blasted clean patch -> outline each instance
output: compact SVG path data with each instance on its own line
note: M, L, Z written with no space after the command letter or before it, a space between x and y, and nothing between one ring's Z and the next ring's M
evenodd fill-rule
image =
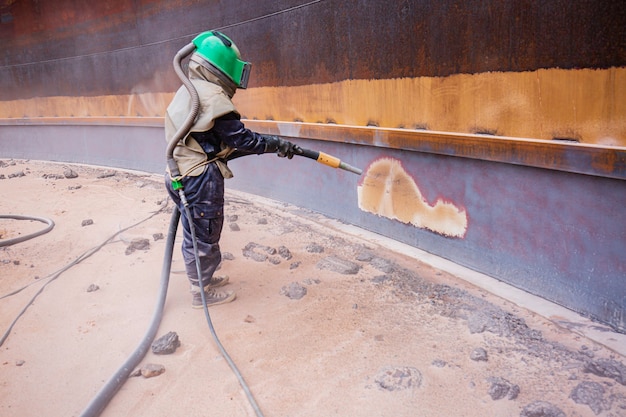
M365 172L363 181L358 187L358 205L361 210L416 226L445 236L463 238L467 230L467 214L465 210L456 206L452 203L439 199L432 206L427 202L415 181L405 170L400 161L392 158L381 158L371 164Z

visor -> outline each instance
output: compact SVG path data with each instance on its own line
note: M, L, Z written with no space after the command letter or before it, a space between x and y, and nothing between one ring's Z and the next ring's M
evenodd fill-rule
M242 70L239 84L239 88L244 89L248 88L247 87L250 75L252 64L248 62L243 62L243 66Z

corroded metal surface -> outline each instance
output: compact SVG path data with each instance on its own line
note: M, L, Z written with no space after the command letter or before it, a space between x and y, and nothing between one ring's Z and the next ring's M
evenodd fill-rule
M63 0L54 2L20 1L3 3L0 9L0 43L4 46L0 61L0 118L114 116L162 116L169 97L180 84L171 67L172 56L198 33L211 28L221 28L236 40L246 60L254 62L250 90L237 94L242 110L247 118L414 128L467 133L487 132L495 135L544 139L560 138L609 146L626 146L626 93L625 63L626 13L619 2L576 2L558 1L542 4L517 2L405 1L256 1L242 7L238 4L149 0L129 3L118 0L92 3Z
M475 135L396 129L383 129L379 128L265 121L248 121L248 126L258 131L298 138L348 143L358 145L371 145L386 148L405 150L498 162L615 178L626 180L626 147L607 147L550 141L497 137L486 135Z
M599 1L575 2L562 0L539 3L513 1L469 2L455 0L435 1L366 1L350 2L331 0L317 2L260 0L242 6L238 3L194 2L145 0L131 3L119 0L95 3L64 0L45 2L22 0L3 6L0 39L4 50L2 91L10 97L19 92L9 81L21 79L30 83L33 90L44 95L56 94L60 87L69 94L93 95L105 92L117 94L144 80L147 67L150 74L162 72L176 51L200 31L221 27L236 39L247 59L255 64L255 76L250 86L286 86L333 82L348 79L380 79L503 71L530 71L542 68L605 68L626 65L626 11L620 2ZM66 73L68 83L60 86L45 82L40 70L59 75ZM123 69L124 77L118 77L108 70L112 65ZM174 89L175 80L170 76L161 88ZM293 8L308 3L307 7Z
M528 139L495 137L487 135L475 135L425 131L332 125L308 123L293 123L269 121L245 120L247 127L260 133L278 135L294 140L318 140L326 142L341 142L346 144L374 146L386 149L393 149L496 162L625 180L626 180L626 147L609 147ZM100 117L78 118L43 118L29 119L0 119L0 127L5 126L109 126L144 127L163 128L163 117ZM111 149L111 156L117 155L117 150Z

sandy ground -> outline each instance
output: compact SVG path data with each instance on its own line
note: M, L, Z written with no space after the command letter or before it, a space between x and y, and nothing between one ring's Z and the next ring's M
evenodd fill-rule
M319 214L240 193L228 192L222 250L226 258L219 273L231 276L228 288L238 292L236 302L210 308L217 334L244 377L265 416L612 416L626 416L626 372L624 356L567 328L416 259L388 249L365 238L337 231ZM137 345L148 327L156 303L164 253L171 208L159 176L76 165L4 160L0 164L0 213L46 217L56 222L53 231L22 243L0 247L0 318L3 334L42 286L49 283L16 323L0 350L0 416L78 416ZM180 252L179 229L165 311L157 336L176 331L181 345L172 355L147 354L142 363L164 365L165 372L153 378L130 377L101 415L106 416L251 416L255 414L238 382L214 343L202 311L192 309ZM23 235L46 226L40 222L0 219L0 240ZM303 298L290 298L283 289L306 288ZM135 239L148 239L149 247L131 250ZM78 178L64 178L68 168L78 174Z

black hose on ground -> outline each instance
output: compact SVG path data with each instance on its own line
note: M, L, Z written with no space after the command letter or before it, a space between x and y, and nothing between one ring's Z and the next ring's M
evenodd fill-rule
M43 229L33 233L15 238L0 240L0 247L13 245L33 238L44 234L49 232L53 228L55 224L51 219L39 217L16 215L0 215L0 219L28 220L38 221L47 224L47 227Z
M159 327L162 318L166 298L173 255L173 251L176 233L180 215L179 211L175 206L171 217L166 245L161 276L161 281L160 290L156 307L149 328L137 348L127 359L113 376L109 380L80 415L82 417L98 417L101 413L128 378L130 374L142 360L151 346Z

